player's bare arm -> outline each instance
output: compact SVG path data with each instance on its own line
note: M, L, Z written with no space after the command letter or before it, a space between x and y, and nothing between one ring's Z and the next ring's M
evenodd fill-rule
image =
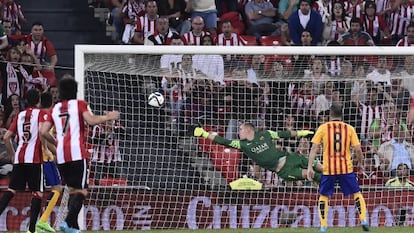
M314 143L313 142L312 147L309 155L309 159L307 171L307 179L310 181L312 181L315 173L312 167L315 160L316 155L318 151L319 145Z
M117 111L112 111L108 112L104 115L95 115L91 112L90 111L86 111L82 113L84 120L90 125L95 125L103 123L107 121L113 120L117 120L119 117L120 113Z

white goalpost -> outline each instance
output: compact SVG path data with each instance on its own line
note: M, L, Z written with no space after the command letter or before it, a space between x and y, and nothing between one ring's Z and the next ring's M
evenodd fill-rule
M414 171L413 127L406 121L414 88L414 47L352 47L218 46L153 46L75 45L75 79L79 82L78 98L86 100L97 115L115 109L121 112L121 120L95 128L90 127L88 145L91 156L90 194L85 203L84 217L85 229L93 230L177 229L319 227L317 209L318 185L305 180L283 180L273 171L262 169L258 172L253 170L253 162L237 150L217 145L206 139L195 138L188 132L193 125L201 125L207 130L229 139L238 137L238 127L241 122L252 122L258 129L275 131L307 129L314 130L327 119L327 110L334 101L344 106L344 120L356 128L364 150L364 170L355 169L367 204L369 224L374 227L414 226L414 189L409 187L396 187L392 179L402 174L397 161L403 162ZM338 188L330 202L329 226L352 227L359 225L357 210L351 197L343 197ZM308 156L311 138L275 140L275 146L282 150ZM162 92L166 100L161 109L147 105L147 96L154 91ZM230 187L230 183L246 176L260 182L260 186L245 182L239 190ZM404 158L395 158L392 139L405 146Z

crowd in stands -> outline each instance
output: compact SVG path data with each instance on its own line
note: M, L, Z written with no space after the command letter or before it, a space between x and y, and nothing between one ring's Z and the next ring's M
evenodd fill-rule
M334 102L344 104L345 121L355 126L365 150L367 164L358 172L361 184L382 185L391 177L413 175L414 156L412 135L413 131L412 125L406 121L414 88L414 56L397 57L293 56L276 56L269 57L261 55L246 56L228 55L163 55L160 60L163 77L161 87L167 97L173 124L179 128L180 124L208 117L223 119L221 133L228 139L236 138L239 122L252 121L260 128L275 127L283 129L317 128L319 124L327 120L329 106ZM175 1L111 0L111 22L116 28L116 41L121 44L155 45L238 46L258 45L267 46L379 46L410 46L414 41L414 2L407 0L388 1L384 0L371 1L349 0L279 0L223 1L179 0ZM307 156L309 141L286 140L280 146L287 150L296 150ZM279 182L274 174L264 171L265 184L273 185ZM278 122L277 126L269 126L265 122ZM400 172L401 167L407 168L411 172ZM294 79L287 82L286 77ZM298 78L306 80L294 81Z

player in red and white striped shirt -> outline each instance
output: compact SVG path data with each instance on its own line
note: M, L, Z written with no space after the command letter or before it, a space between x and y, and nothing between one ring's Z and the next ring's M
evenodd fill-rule
M15 155L12 174L8 190L4 194L0 202L0 216L5 209L10 201L16 193L16 191L25 191L27 185L32 192L30 220L28 232L35 232L35 226L39 212L40 212L43 187L42 148L39 133L39 128L43 120L44 114L38 107L40 100L40 92L36 89L31 89L26 94L29 106L28 108L21 112L14 118L12 123L8 130L4 136L4 141L8 152ZM17 135L18 139L18 146L16 151L15 151L11 140Z
M86 158L87 156L85 132L85 122L91 125L95 125L119 118L119 111L113 111L109 112L105 115L98 116L93 114L85 101L76 99L77 93L77 83L74 79L66 78L59 81L59 93L61 102L57 103L45 117L45 122L41 129L41 136L45 138L48 142L55 143L53 138L48 132L54 124L56 132L56 139L57 143L56 152L56 160L59 167L60 174L65 181L70 190L71 195L68 202L69 211L65 220L60 226L60 229L64 232L78 232L79 226L77 221L77 217L87 193L87 163Z

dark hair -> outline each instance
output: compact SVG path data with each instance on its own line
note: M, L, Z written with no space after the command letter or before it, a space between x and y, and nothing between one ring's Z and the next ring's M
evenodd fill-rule
M50 92L45 92L43 93L42 93L40 98L41 100L41 107L44 108L50 108L52 106L53 102L52 96Z
M61 100L65 100L76 99L78 89L77 88L78 83L73 79L67 78L68 79L64 79L60 80L58 88L60 101Z
M352 19L351 17L350 24L351 26L352 24L353 23L357 23L362 27L361 21L360 18L354 17Z
M209 38L213 46L214 44L215 46L214 39L208 34L207 34L203 36L202 37L200 41L200 44L203 45L204 45L204 40L205 38Z
M330 116L333 117L342 117L342 106L338 104L332 104L332 106L330 108Z
M32 27L35 26L42 26L43 28L43 23L39 21L36 21L32 23Z
M28 103L28 107L33 107L37 105L39 103L40 99L40 93L38 89L33 88L28 91L27 90L26 97Z

